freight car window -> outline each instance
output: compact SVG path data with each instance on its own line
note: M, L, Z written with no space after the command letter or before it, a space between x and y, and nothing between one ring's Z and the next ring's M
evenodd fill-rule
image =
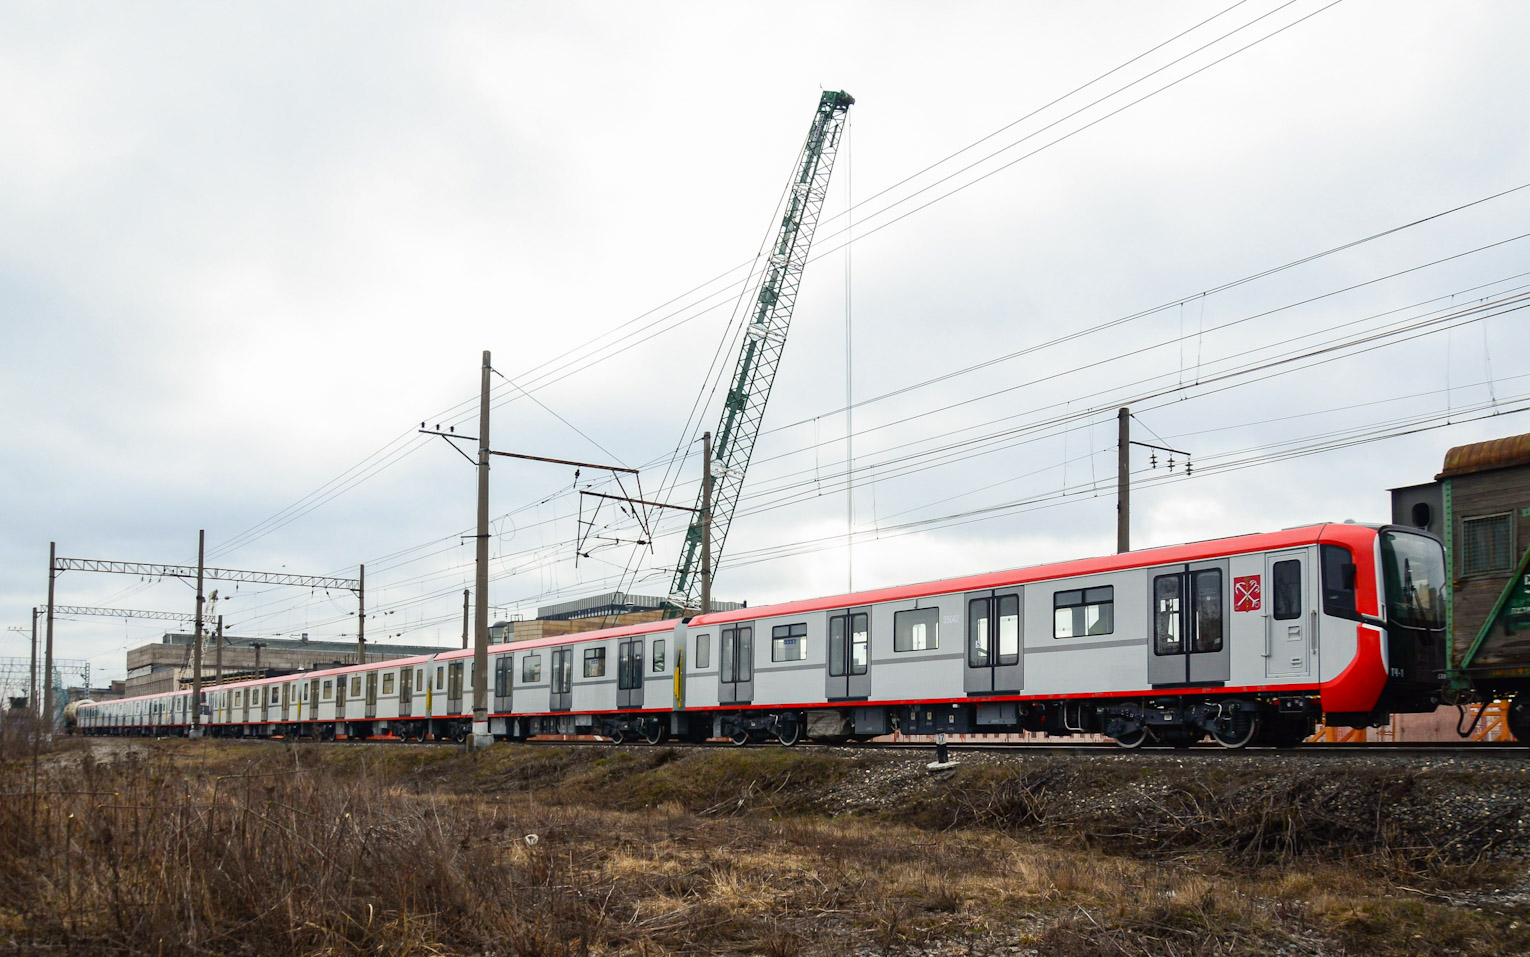
M539 682L541 677L541 664L540 655L525 655L522 660L522 682L527 683Z
M696 636L694 668L699 669L709 668L710 663L710 635L703 634Z
M1275 562L1272 570L1273 616L1276 620L1288 620L1300 618L1302 606L1301 589L1301 562L1297 560Z
M1193 648L1194 652L1210 652L1222 650L1223 642L1223 609L1222 574L1220 568L1191 572L1191 583L1195 621L1195 634Z
M382 684L382 689L381 693L386 696L394 694L395 688L395 675L392 671L384 674Z
M1462 545L1460 550L1462 557L1461 572L1463 576L1510 571L1513 564L1512 542L1512 517L1510 513L1461 519Z
M1092 588L1061 591L1054 594L1054 638L1060 638L1104 635L1113 634L1113 585Z
M665 671L665 639L656 639L654 643L652 658L652 671L657 673Z
M606 649L603 647L587 648L584 652L583 676L587 678L594 677L603 677L606 672Z
M1356 602L1356 568L1349 550L1341 546L1324 544L1320 548L1324 614L1331 616L1355 619L1359 618Z
M772 630L772 662L804 660L806 656L806 623L799 623L789 625L775 626Z
M902 611L894 613L894 652L904 652L939 648L938 631L940 612L938 607Z

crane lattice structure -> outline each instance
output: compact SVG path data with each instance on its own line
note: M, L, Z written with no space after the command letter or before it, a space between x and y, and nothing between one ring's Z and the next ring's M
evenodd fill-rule
M711 469L713 488L710 516L702 514L706 489L698 492L696 517L689 525L669 596L677 612L698 608L703 522L711 519L711 571L714 576L770 395L816 226L823 206L839 142L853 98L846 92L824 91L795 167L779 229L754 296L754 305L713 442Z

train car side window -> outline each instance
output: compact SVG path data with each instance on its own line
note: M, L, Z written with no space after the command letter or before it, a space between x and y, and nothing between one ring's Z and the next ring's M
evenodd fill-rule
M1199 652L1220 651L1223 645L1223 603L1222 574L1220 569L1208 569L1191 572L1191 588L1195 618L1194 651Z
M583 660L583 676L587 678L604 676L606 672L606 650L604 646L585 649Z
M351 678L351 688L350 693L351 697L361 697L361 684L362 680L360 676L356 675Z
M424 668L414 669L414 690L417 692L423 691L424 673Z
M1179 654L1184 651L1181 632L1181 575L1171 574L1154 578L1154 650L1156 655L1168 655Z
M393 694L395 689L395 675L392 671L384 674L382 684L382 689L381 693L386 696Z
M709 667L710 661L710 636L706 634L696 635L695 646L695 652L693 666L697 669L703 669Z
M654 643L652 657L652 671L656 673L662 673L665 669L665 639L656 639Z
M1272 568L1273 616L1276 620L1290 620L1301 617L1302 602L1301 589L1301 562L1294 559L1276 562Z
M333 682L330 680L324 680L322 687L322 698L325 700L330 700L333 695Z
M934 649L939 647L938 627L940 616L940 612L938 607L900 611L894 614L894 652L904 652Z
M850 673L857 675L866 674L869 666L869 616L865 614L851 615Z
M541 662L539 654L525 655L522 659L522 682L527 683L539 682L541 677Z
M1325 544L1320 547L1324 615L1358 620L1356 597L1356 566L1349 550L1341 546Z
M772 662L805 660L806 654L806 623L795 623L797 624L775 626L772 631Z
M989 610L990 600L986 598L969 600L968 619L968 655L970 667L986 667L990 666L988 641L989 629Z
M438 691L443 690L445 686L445 670L444 666L438 666L436 670L436 676L435 689Z
M1113 634L1113 585L1090 588L1061 591L1054 594L1054 638L1065 638Z

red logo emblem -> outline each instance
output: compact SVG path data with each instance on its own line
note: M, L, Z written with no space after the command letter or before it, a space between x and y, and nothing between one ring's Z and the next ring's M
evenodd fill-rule
M1235 577L1233 592L1235 612L1249 612L1261 610L1261 579L1258 575Z

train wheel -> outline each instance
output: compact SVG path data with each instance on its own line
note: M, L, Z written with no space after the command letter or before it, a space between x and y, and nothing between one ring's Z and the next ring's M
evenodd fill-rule
M1142 747L1152 736L1147 726L1141 726L1134 730L1122 734L1114 738L1115 742L1123 749L1136 749Z
M1530 696L1524 695L1516 695L1512 701L1507 711L1506 720L1510 732L1519 743L1530 745Z
M644 726L644 739L650 745L656 746L665 743L669 737L668 722L660 719L653 719Z
M624 743L626 739L626 732L621 728L611 730L606 736L609 742L614 745L620 745Z
M751 737L748 731L744 729L739 729L731 735L730 740L733 745L742 747L750 743Z
M1259 716L1244 713L1236 716L1227 729L1215 731L1211 734L1220 746L1230 749L1241 749L1247 747L1259 734L1261 722Z
M789 747L793 746L801 740L801 725L794 719L780 724L777 731L777 738L780 744Z

